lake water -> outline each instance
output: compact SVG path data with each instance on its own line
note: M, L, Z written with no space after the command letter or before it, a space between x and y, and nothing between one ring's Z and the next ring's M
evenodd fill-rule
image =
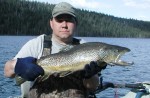
M102 71L103 80L106 81L118 83L132 83L139 82L150 81L150 51L150 39L146 39L128 38L110 38L92 37L81 37L87 41L92 42L90 41L99 42L103 42L111 44L123 46L128 48L132 51L128 53L123 56L122 59L129 61L134 61L134 65L126 67L112 66L113 67L109 66L108 65L106 69ZM30 39L34 38L36 36L0 36L0 98L17 98L14 96L20 95L20 87L19 87L15 85L15 81L13 79L5 78L3 74L4 74L4 70L3 72L5 62L8 60L13 58L20 49L22 46L24 44ZM98 98L115 98L114 96L117 92L117 96L120 97L125 95L131 89L116 89L110 88L103 91L98 94L97 95Z

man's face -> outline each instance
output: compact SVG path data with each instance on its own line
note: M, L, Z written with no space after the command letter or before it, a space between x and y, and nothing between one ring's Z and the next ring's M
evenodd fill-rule
M57 16L53 18L50 22L51 27L53 31L54 36L55 36L60 39L66 39L72 37L73 34L76 28L76 22L74 17L70 15L66 14L62 14L62 15Z

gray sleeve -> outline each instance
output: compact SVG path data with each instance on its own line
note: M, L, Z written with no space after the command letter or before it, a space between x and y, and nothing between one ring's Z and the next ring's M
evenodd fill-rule
M27 57L31 56L36 58L40 58L42 54L43 48L44 35L42 35L38 37L28 41L20 50L14 58L15 59L20 58Z

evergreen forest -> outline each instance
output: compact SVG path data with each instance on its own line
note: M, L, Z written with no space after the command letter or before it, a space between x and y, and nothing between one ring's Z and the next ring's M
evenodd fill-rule
M54 4L42 3L36 1L20 0L0 0L0 35L34 35L47 34L51 34L52 31L49 25L49 21L51 17L51 12L54 6ZM114 16L101 13L97 13L97 12L80 9L76 9L77 13L78 25L77 30L75 34L75 36L86 37L114 37L143 38L150 38L150 21L145 21L133 19L130 19L115 17Z

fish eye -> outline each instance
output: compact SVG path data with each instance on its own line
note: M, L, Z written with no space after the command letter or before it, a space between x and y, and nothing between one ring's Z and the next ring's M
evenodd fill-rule
M115 48L114 52L118 52L120 50L116 49Z

